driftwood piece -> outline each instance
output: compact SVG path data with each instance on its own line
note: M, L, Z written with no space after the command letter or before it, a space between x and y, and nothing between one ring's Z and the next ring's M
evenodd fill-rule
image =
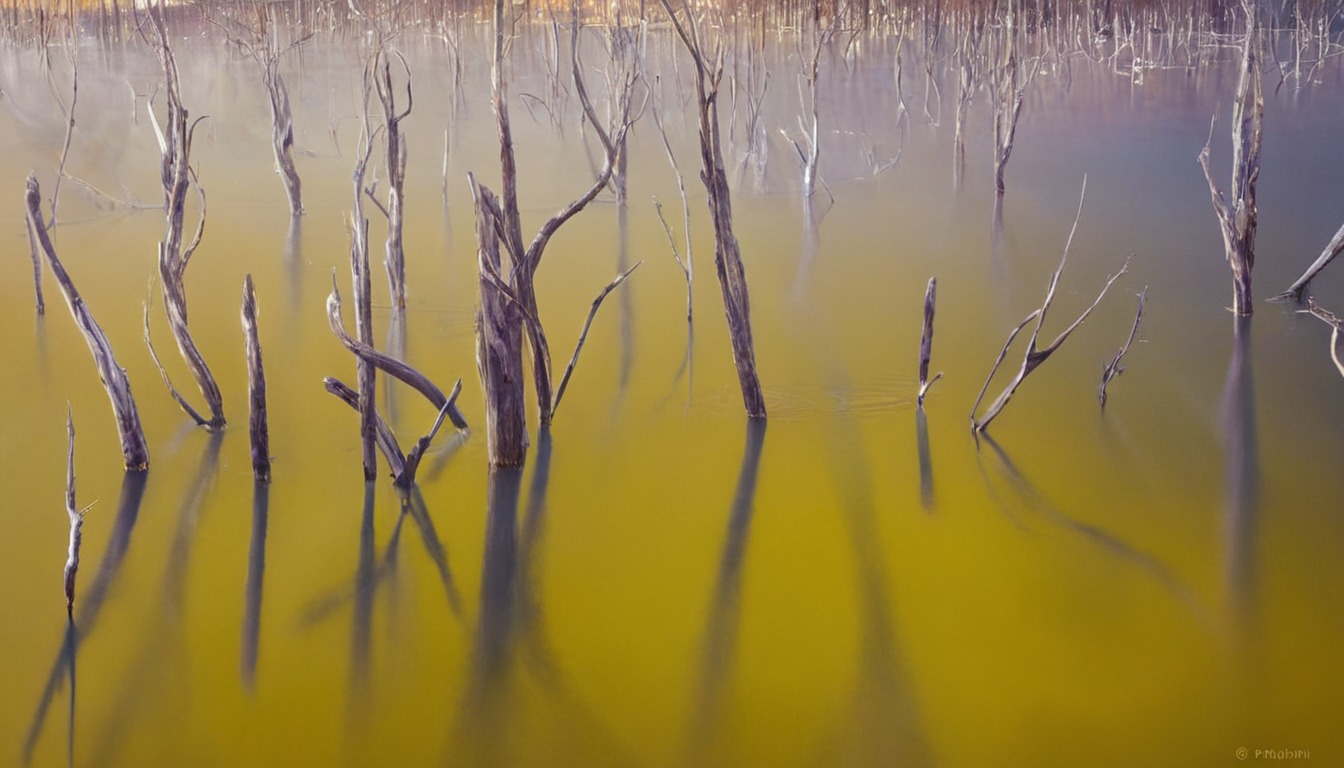
M1295 282L1284 292L1273 297L1270 301L1301 301L1311 283L1328 264L1344 250L1344 226L1341 226L1319 256Z
M1139 326L1145 310L1147 285L1138 296L1138 306L1135 317L1127 338L1123 345L1108 364L1104 367L1098 391L1098 395L1102 409L1106 405L1108 396L1107 391L1108 383L1126 370L1121 364L1122 359L1128 352L1136 337Z
M1128 259L1120 270L1109 277L1094 302L1044 348L1038 347L1042 327L1057 290L1058 283L1066 264L1072 242L1082 210L1086 184L1084 180L1084 188L1076 215L1059 266L1051 276L1043 302L1040 308L1034 310L1010 333L973 406L970 417L973 433L983 433L1004 408L1028 375L1053 354L1072 333L1081 325L1098 305L1113 283L1128 270ZM983 416L977 419L976 414L994 376L1003 362L1016 336L1034 320L1035 325L1027 345L1019 371L986 410Z
M1233 168L1231 194L1227 196L1214 180L1209 165L1210 145L1217 114L1211 122L1209 138L1197 158L1209 187L1213 207L1219 223L1224 246L1224 254L1233 275L1233 312L1240 316L1252 315L1252 274L1258 213L1256 198L1256 187L1260 170L1263 100L1257 50L1258 40L1257 12L1250 0L1243 0L1242 4L1247 20L1247 31L1243 42L1240 75L1232 110Z
M58 257L42 218L40 189L35 174L27 178L25 198L28 224L45 255L75 321L82 333L93 357L98 373L111 402L117 422L125 468L131 471L147 471L149 464L149 453L126 371L117 362L105 334L95 320Z
M421 394L438 410L448 405L448 417L458 429L467 429L468 425L460 410L449 399L437 385L413 367L350 336L344 327L341 315L341 296L333 273L332 292L327 299L327 308L329 324L334 334L350 352L377 369L403 382Z
M927 393L930 387L942 376L942 372L936 373L931 381L928 377L928 373L931 357L936 298L937 281L936 277L931 277L927 285L924 299L923 312L923 321L919 357L919 388L917 396L917 407L922 408Z
M249 388L249 431L252 463L255 480L259 483L269 483L271 470L266 395L266 383L261 349L257 328L257 308L253 281L250 273L245 276L242 300L241 318L245 339Z
M694 62L702 168L701 179L707 191L707 203L715 231L715 264L729 329L735 365L747 415L752 418L765 418L766 406L756 368L754 344L751 328L749 292L738 242L733 230L730 194L723 158L718 107L719 85L723 74L725 53L721 42L708 53L702 44L694 12L688 9L685 21L673 10L669 0L659 0L671 20L678 37Z
M72 412L68 404L67 411L67 427L68 441L67 462L66 509L70 526L70 531L67 561L64 568L64 587L68 617L73 618L73 606L75 598L75 589L76 577L80 562L80 551L82 540L82 528L85 515L92 504L81 510L77 508L76 499L74 459L75 435Z
M200 425L215 429L225 426L221 391L190 334L184 278L191 258L201 241L206 221L206 198L190 167L190 150L196 122L188 125L188 112L182 103L176 61L162 17L162 10L151 7L150 15L157 37L156 50L163 70L167 105L166 131L155 125L161 147L161 182L164 190L165 234L158 251L158 263L164 303L170 327L182 358L193 376L206 402L211 417L205 419L193 409L183 408ZM183 226L188 188L195 185L200 205L200 218L192 240L183 245ZM186 402L179 396L175 396L180 405Z

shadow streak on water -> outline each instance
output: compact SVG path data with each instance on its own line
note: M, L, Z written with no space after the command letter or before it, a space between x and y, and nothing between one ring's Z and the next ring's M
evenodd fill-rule
M915 416L916 438L919 467L921 504L926 511L932 512L936 511L933 471L926 413L922 406L917 406Z
M76 666L76 653L78 642L78 635L75 622L72 617L68 617L63 649L68 653L67 665L69 670L69 702L67 732L67 764L69 768L73 768L75 760L76 686L77 679Z
M304 325L298 321L298 309L303 305L302 294L304 266L302 252L302 215L293 215L290 220L285 243L284 262L287 268L290 300L289 305L291 316L288 326L292 333L297 333Z
M517 699L510 684L522 668L528 670L550 700L551 710L563 718L564 726L558 730L567 740L553 750L570 756L585 755L587 764L630 765L611 732L571 688L547 640L539 586L540 552L545 536L552 450L550 427L542 426L538 432L523 519L519 520L523 470L518 468L491 468L487 492L487 522L478 620L472 655L472 671L462 699L451 738L449 764L511 765L511 735L518 724Z
M374 481L366 481L364 490L357 563L353 596L354 604L351 633L351 655L349 685L352 707L365 699L368 691L370 655L372 632L371 622L377 574L374 537L375 485Z
M245 691L250 694L254 692L259 649L259 638L267 530L269 510L269 483L255 482L254 487L252 515L252 525L245 592L245 604L242 633L240 664L240 675Z
M829 431L826 452L843 509L857 568L861 628L858 668L850 711L838 721L834 748L843 752L823 762L847 764L871 764L888 760L902 765L923 766L932 764L931 748L924 733L912 672L906 664L891 607L887 571L879 536L876 503L873 496L872 479L858 424L851 414L839 414Z
M999 460L1001 470L1013 489L1029 509L1039 513L1050 522L1069 532L1074 533L1120 559L1146 572L1193 613L1201 616L1204 612L1192 591L1159 558L1128 543L1101 527L1077 520L1051 502L1037 486L1024 476L1003 448L987 432L978 436L978 444L988 445ZM990 494L1005 512L1009 511L1008 504L990 489ZM987 487L990 483L988 474L983 474Z
M421 491L418 485L412 485L409 494L402 494L403 511L408 511L419 532L426 551L435 565L437 570L452 612L461 621L463 616L460 596L452 575L447 552L438 536Z
M730 513L728 526L703 639L700 678L691 719L688 764L703 764L717 734L726 692L735 665L738 629L740 624L742 575L753 514L758 475L766 429L766 420L750 419L747 423L744 449Z
M175 685L183 701L191 698L180 691L188 683L185 673L185 611L188 605L186 592L188 567L199 516L217 469L225 432L209 432L197 471L188 486L178 510L176 524L161 582L158 620L147 624L141 649L132 661L119 689L113 698L114 704L93 751L103 763L115 765L120 748L134 730L133 721L142 717L157 695L170 685Z
M1234 620L1245 640L1256 623L1253 616L1256 588L1255 553L1257 534L1256 520L1259 501L1259 478L1258 439L1255 417L1255 399L1252 374L1251 317L1234 317L1233 349L1222 396L1221 418L1225 444L1224 531L1225 573Z
M98 570L78 606L78 625L85 628L77 635L73 630L73 624L68 625L63 644L54 661L28 731L23 752L24 765L30 764L48 710L60 680L68 673L73 677L73 665L78 643L88 636L95 624L111 586L115 580L130 544L131 537L143 499L148 476L148 472L127 472L123 477L113 529Z
M618 411L626 396L635 359L634 300L633 285L626 283L619 292L620 353L617 392L613 400L613 414ZM629 240L628 203L622 194L617 202L618 244L617 253L616 274L624 274L629 268Z
M515 599L517 564L517 517L523 469L493 466L489 471L487 494L487 518L480 592L480 609L473 651L471 676L458 714L456 730L457 740L466 745L481 764L498 764L507 736L507 697L504 689L512 655L516 622Z

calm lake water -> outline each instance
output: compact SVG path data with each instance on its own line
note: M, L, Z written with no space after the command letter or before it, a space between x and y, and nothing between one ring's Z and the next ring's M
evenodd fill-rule
M656 196L681 239L677 184L648 115L632 134L628 211L601 198L553 240L538 284L557 369L567 360L593 295L626 264L644 264L603 306L550 434L536 435L524 472L489 474L474 353L475 246L466 172L498 184L484 27L470 31L460 103L442 43L405 42L416 94L409 130L406 358L446 389L460 376L471 436L442 435L408 504L385 479L364 485L354 413L322 390L323 375L355 382L353 361L328 330L323 310L333 268L349 298L347 229L361 59L353 45L315 43L287 61L307 213L293 230L272 165L265 97L254 65L199 36L177 41L186 105L202 122L192 155L210 200L206 235L187 275L193 332L224 392L229 428L215 436L193 427L164 390L141 340L141 312L164 223L157 210L115 210L68 179L61 190L57 249L133 382L154 463L144 480L124 477L112 418L86 349L47 271L47 316L36 317L19 192L32 169L50 197L64 124L33 50L0 51L0 239L0 403L0 764L121 766L1226 765L1244 748L1309 750L1312 765L1344 762L1344 611L1344 382L1329 359L1327 326L1263 302L1240 330L1230 314L1231 282L1197 157L1218 109L1213 166L1227 183L1233 65L1149 72L1141 86L1085 59L1041 74L1029 92L1008 173L1001 227L994 224L987 92L971 104L964 179L953 183L954 71L925 111L923 69L906 53L902 118L890 43L862 40L849 59L823 58L822 174L836 200L800 204L795 152L779 134L799 113L795 42L770 43L766 176L739 175L733 201L748 275L768 427L743 417L718 293L691 114L680 110L666 31L648 42L668 131L692 196L695 320L690 366L683 280L651 201ZM1336 63L1300 92L1267 86L1257 295L1285 289L1344 221L1343 83ZM157 146L144 108L161 75L146 55L83 48L70 173L120 198L159 202ZM513 105L526 235L591 181L574 99L552 102L544 53L523 41L516 48ZM1132 254L1130 267L1086 324L1032 376L979 444L968 431L968 411L1007 333L1040 302L1071 225L1086 175L1086 204L1045 336L1064 328ZM240 294L246 272L256 281L269 390L274 483L257 493L250 472ZM66 403L76 418L79 503L89 504L73 631L62 614ZM944 372L920 416L914 405L923 286L940 281L933 370ZM1124 340L1145 285L1148 313L1104 412L1095 397L1101 369ZM434 411L404 387L389 406L404 446L429 427ZM178 386L191 389L155 298L153 333ZM1344 311L1344 267L1314 285L1323 305ZM388 333L387 287L374 269L376 335ZM68 98L69 62L53 51L54 84ZM370 205L375 256L380 260L384 224ZM744 92L731 140L743 145ZM447 205L440 192L448 127Z

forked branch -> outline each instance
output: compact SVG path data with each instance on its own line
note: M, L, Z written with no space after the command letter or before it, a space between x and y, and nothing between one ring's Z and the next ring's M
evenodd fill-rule
M1046 317L1055 297L1059 281L1067 262L1068 255L1083 207L1086 184L1086 179L1079 205L1059 266L1051 276L1045 297L1040 308L1032 311L1010 334L979 394L971 412L972 432L982 433L1001 412L1026 378L1056 351L1063 343L1087 318L1099 304L1115 281L1128 270L1128 259L1119 271L1109 277L1094 302L1044 348L1039 346L1040 336ZM1019 369L1010 382L986 410L983 416L977 419L976 414L992 380L1003 362L1013 341L1020 332L1033 321L1035 323Z

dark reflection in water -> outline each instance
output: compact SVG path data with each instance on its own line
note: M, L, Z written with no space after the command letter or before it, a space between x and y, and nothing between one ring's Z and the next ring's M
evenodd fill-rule
M75 761L75 735L77 688L76 654L78 643L78 635L76 625L72 617L67 617L67 627L63 644L63 650L67 655L67 665L69 672L69 695L67 733L67 766L73 768Z
M480 593L480 607L472 657L472 671L458 717L456 736L486 765L502 764L500 759L508 735L506 678L513 652L516 619L515 598L517 567L517 516L522 480L522 468L495 467L490 469L487 490L487 518Z
M351 634L351 660L349 682L352 707L365 700L368 691L370 654L372 635L372 616L376 579L374 510L375 506L375 483L371 481L365 483L358 549L358 554L353 596L354 604Z
M79 633L75 632L76 621L69 622L62 646L53 663L29 728L23 751L24 764L29 764L52 700L62 677L68 674L73 683L73 667L78 643L88 636L96 622L111 586L115 580L130 544L131 538L143 499L148 472L127 472L123 478L113 527L99 567L88 589L84 591L77 606L77 624L85 629Z
M42 382L49 385L51 381L48 335L45 326L45 314L35 316L35 348L37 363L37 368Z
M1244 636L1254 627L1256 522L1259 499L1259 461L1252 368L1251 317L1234 317L1233 349L1222 395L1221 416L1225 448L1224 505L1224 551L1225 573L1234 620Z
M919 467L921 504L926 511L933 512L936 506L934 487L933 471L926 413L923 406L916 407L915 419L917 448Z
M617 392L613 400L613 411L618 410L627 392L635 357L634 286L626 283L618 292L620 337L620 353ZM629 240L628 207L624 194L618 195L617 210L618 236L616 274L623 274L630 268L629 259ZM625 152L620 157L625 158Z
M185 614L188 604L186 591L190 558L201 510L215 476L225 432L209 432L197 471L190 482L179 506L176 524L160 586L160 600L157 620L146 623L142 644L113 700L112 713L103 726L93 751L103 761L114 765L128 736L137 730L137 722L150 715L151 705L162 703L171 708L179 708L192 697L185 689L187 677L182 671L186 664ZM176 697L170 702L160 702L165 695ZM165 734L165 738L176 738L177 734Z
M1056 506L1036 485L1026 478L1003 448L987 433L982 433L976 444L988 446L999 461L1001 473L1023 504L1030 510L1039 514L1050 523L1066 531L1077 535L1123 561L1145 572L1194 613L1204 612L1193 593L1161 559L1128 543L1100 526L1080 521ZM1005 512L1011 514L1010 506L989 486L991 480L982 467L982 472L991 496ZM1026 528L1018 520L1019 527Z
M515 750L510 737L517 729L528 730L517 694L520 677L525 671L540 687L550 711L559 718L562 743L554 746L555 754L592 764L630 765L611 733L571 687L547 639L541 595L539 567L545 535L553 438L545 425L538 432L523 518L519 521L523 471L516 468L491 468L487 491L487 518L478 621L473 645L471 675L464 692L451 736L449 764L512 765Z
M302 303L302 288L304 269L302 250L302 216L295 215L290 218L285 244L284 261L288 273L290 321L288 325L292 332L296 332L303 327L303 323L297 321L297 314Z
M830 205L820 210L815 209L813 198L804 198L801 221L803 226L800 255L793 288L793 300L800 302L804 301L811 285L817 256L820 246L820 224L830 209Z
M254 486L251 534L245 591L245 602L241 644L240 673L244 689L249 693L253 692L259 651L259 638L266 542L269 508L269 483L255 482Z
M905 766L923 766L932 764L931 750L923 728L912 674L905 661L900 638L892 612L888 576L879 533L871 473L858 425L852 414L844 413L831 424L826 453L843 509L857 573L861 625L858 668L849 711L835 725L831 742L823 745L823 764L895 764Z
M408 513L419 531L426 551L435 565L450 606L455 616L461 621L462 615L461 599L452 575L447 552L438 535L422 494L418 485L412 485L409 494L402 493L403 514Z
M765 419L750 419L747 424L745 443L736 487L730 510L728 526L703 639L700 677L693 705L689 743L689 764L702 764L718 733L728 685L733 677L741 612L741 583L748 539L754 511L754 501L766 427Z

